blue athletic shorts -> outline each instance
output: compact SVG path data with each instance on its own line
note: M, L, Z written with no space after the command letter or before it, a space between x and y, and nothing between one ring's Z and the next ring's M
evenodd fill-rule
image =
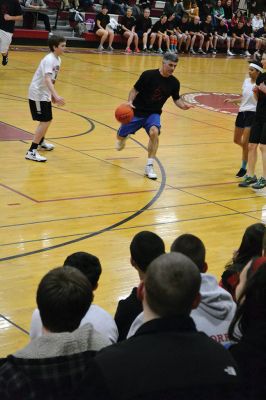
M144 128L148 134L151 127L154 126L158 128L160 134L160 126L161 128L160 119L160 115L158 114L152 114L147 117L137 117L135 116L130 123L121 125L118 131L118 135L122 137L126 137L130 134L135 134L139 129Z

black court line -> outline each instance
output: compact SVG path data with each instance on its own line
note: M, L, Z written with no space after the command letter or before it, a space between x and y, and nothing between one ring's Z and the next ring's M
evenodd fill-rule
M29 332L17 324L12 321L6 317L4 315L0 314L0 318L2 318L9 323L20 330L21 331L26 334L29 335Z

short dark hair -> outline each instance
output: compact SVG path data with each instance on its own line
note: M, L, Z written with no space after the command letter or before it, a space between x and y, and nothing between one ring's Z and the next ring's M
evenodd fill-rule
M199 270L191 259L180 253L170 253L159 256L148 267L144 280L146 299L148 305L156 314L162 317L169 317L179 315L189 315L196 297L199 292L201 282L201 278Z
M131 258L135 262L137 266L141 271L146 272L148 265L157 257L165 252L165 246L163 240L156 234L152 232L148 231L142 231L135 235L131 242L130 247Z
M81 272L74 268L70 267L59 267L48 272L42 279L38 287L36 299L43 326L52 332L71 332L78 328L82 319L90 307L93 297L91 284L85 276Z
M171 246L171 252L179 252L185 255L191 259L196 265L199 268L200 272L204 272L205 267L206 263L205 262L206 250L204 245L202 241L197 237L191 234L184 234L177 237Z
M102 268L99 259L95 256L89 253L85 252L75 252L67 257L64 262L64 266L68 266L77 268L80 271L85 275L91 284L93 289L95 289L97 285L100 276L102 272Z
M48 45L50 49L51 52L54 52L54 47L58 47L60 43L62 43L66 42L66 39L62 36L57 35L53 35L49 37L48 41Z

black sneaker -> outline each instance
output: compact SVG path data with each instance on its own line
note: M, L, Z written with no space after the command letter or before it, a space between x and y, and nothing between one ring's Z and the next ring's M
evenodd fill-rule
M263 189L266 185L266 179L263 177L261 177L257 182L252 185L252 188L255 189Z
M2 65L4 66L8 64L8 54L4 55L2 55Z
M236 177L238 178L242 177L246 175L247 170L243 168L239 168L241 169L237 172Z

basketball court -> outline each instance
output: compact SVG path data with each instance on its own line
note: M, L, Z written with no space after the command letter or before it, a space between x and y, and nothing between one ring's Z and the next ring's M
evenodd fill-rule
M232 143L235 115L237 110L232 104L224 103L226 97L239 94L247 71L247 60L238 58L231 59L220 57L191 57L181 56L175 75L181 81L181 91L185 100L195 105L192 110L182 111L169 99L164 108L158 158L154 164L159 177L155 182L144 177L147 137L144 131L140 131L129 139L125 149L119 153L115 149L115 136L118 124L114 117L114 109L127 99L128 92L143 70L160 67L162 58L152 55L99 54L88 51L68 51L62 58L62 67L56 84L57 92L66 99L66 107L54 108L54 119L46 138L57 147L54 151L45 153L48 159L47 163L35 163L24 158L36 126L29 112L27 94L29 84L40 60L45 54L46 49L33 49L24 47L11 52L8 67L1 67L0 82L0 135L1 157L0 202L1 206L0 275L0 357L14 352L27 343L31 314L35 306L35 292L40 279L48 270L61 265L69 254L78 251L90 252L100 258L104 270L95 296L95 302L113 314L119 299L126 296L138 281L137 273L130 265L129 245L133 235L142 230L150 230L163 237L168 252L172 241L181 233L192 233L199 236L206 245L209 271L219 277L233 250L238 247L245 228L251 224L265 220L265 199L263 191L256 193L250 188L239 188L235 174L240 167L241 149ZM261 166L259 161L257 170L260 176Z

